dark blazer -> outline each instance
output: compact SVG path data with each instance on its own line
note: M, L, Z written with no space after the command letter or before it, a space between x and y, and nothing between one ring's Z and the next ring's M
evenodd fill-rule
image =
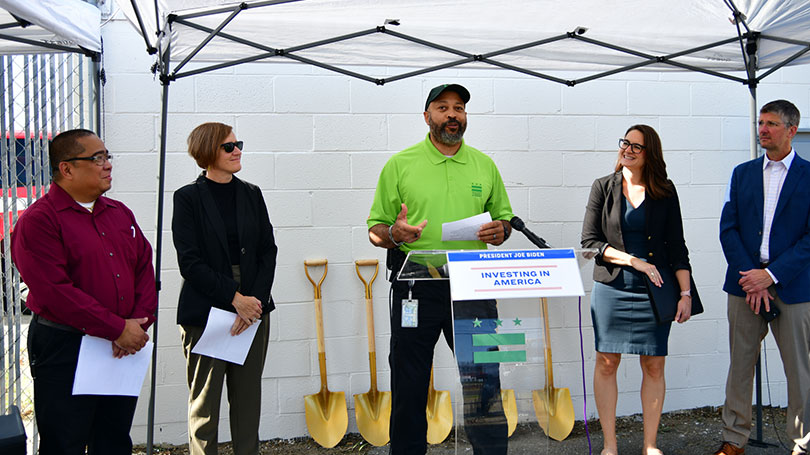
M203 173L192 183L182 187L174 193L174 206L172 222L173 241L177 252L179 268L183 279L178 305L177 324L204 327L211 307L237 312L231 303L236 292L239 287L232 276L231 261L228 249L225 226L209 188L208 180ZM271 291L274 278L277 249L265 202L259 187L233 177L236 182L236 208L240 250L241 294L255 297L261 301L264 314L274 309Z
M601 256L608 245L620 251L625 251L621 228L622 188L622 171L617 172L595 180L592 186L586 210L581 237L581 245L585 248L596 248L600 251L595 260L593 280L607 284L617 278L621 270L621 266L605 262ZM644 259L655 265L669 265L673 271L683 269L691 270L683 234L682 220L677 192L671 196L663 199L654 199L647 197L645 201L645 231L647 235L649 251Z
M780 298L787 304L810 302L810 163L796 154L786 176L775 210L770 233L769 250L770 264L768 268L778 281L775 287ZM764 156L736 166L733 171L720 220L720 240L728 265L723 289L728 293L739 296L745 295L738 283L741 276L738 272L759 268L763 226L764 200L763 175L762 171Z

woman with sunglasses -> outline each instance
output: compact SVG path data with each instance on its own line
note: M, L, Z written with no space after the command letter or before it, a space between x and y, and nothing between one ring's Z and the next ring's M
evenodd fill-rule
M190 454L218 454L218 427L223 383L227 381L231 433L234 454L259 454L259 425L261 398L261 377L264 366L269 334L269 312L275 309L271 295L277 251L266 205L260 189L256 186L238 179L234 174L241 170L242 141L238 141L230 126L219 123L205 123L195 128L188 137L188 153L203 171L196 181L177 190L174 194L172 232L183 282L180 294L177 315L187 367L187 379L189 390L188 429ZM234 321L230 331L232 336L238 336L253 324L259 325L243 366L191 352L204 330L212 307L234 313Z
M645 281L660 287L663 281L658 266L672 269L681 291L675 320L682 324L691 317L690 263L684 239L679 200L673 183L668 179L659 136L651 126L633 125L619 141L618 157L614 173L595 180L592 186L584 220L581 241L583 248L598 248L593 274L594 284L591 296L591 311L597 352L594 371L594 394L604 438L603 455L618 455L615 420L618 392L616 374L623 353L639 355L642 373L641 400L643 415L643 455L660 455L656 440L665 392L664 368L671 322L658 323L651 305Z

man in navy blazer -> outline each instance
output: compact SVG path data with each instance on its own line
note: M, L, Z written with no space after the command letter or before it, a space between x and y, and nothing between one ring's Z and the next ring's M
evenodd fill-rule
M799 111L792 103L779 99L761 107L758 131L760 142L767 155L738 165L733 171L720 221L720 240L728 265L723 289L728 293L728 307L730 363L726 386L726 399L722 414L724 426L722 447L714 454L742 455L750 433L753 372L760 350L760 344L771 326L783 363L788 387L787 434L793 441L792 455L807 454L810 437L810 422L805 420L805 409L810 393L810 163L797 155L791 145L800 121ZM764 315L774 308L781 314L768 323Z

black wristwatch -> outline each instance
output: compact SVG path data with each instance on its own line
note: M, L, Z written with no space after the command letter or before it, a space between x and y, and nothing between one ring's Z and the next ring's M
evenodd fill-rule
M511 234L511 229L509 229L508 224L509 226L509 222L505 220L500 220L504 226L504 242L510 238Z

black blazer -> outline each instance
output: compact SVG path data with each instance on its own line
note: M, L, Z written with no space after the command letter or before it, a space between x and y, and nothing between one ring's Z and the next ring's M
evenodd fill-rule
M219 213L209 187L208 180L203 173L193 182L175 191L172 224L173 240L177 253L180 272L184 278L178 303L177 324L204 327L211 307L237 312L231 303L239 286L233 278L224 222ZM265 202L259 187L233 177L236 182L236 208L240 250L241 294L255 297L262 302L264 314L274 309L271 291L274 278L277 249Z
M592 186L586 210L581 237L581 245L585 248L596 248L600 251L595 260L593 279L607 284L617 278L621 270L621 266L605 262L601 256L608 245L620 251L625 251L621 229L622 177L621 170L611 174L595 180ZM667 264L673 271L683 269L691 270L683 234L682 221L677 191L672 196L662 199L645 198L645 231L647 235L649 251L644 259L655 265Z

